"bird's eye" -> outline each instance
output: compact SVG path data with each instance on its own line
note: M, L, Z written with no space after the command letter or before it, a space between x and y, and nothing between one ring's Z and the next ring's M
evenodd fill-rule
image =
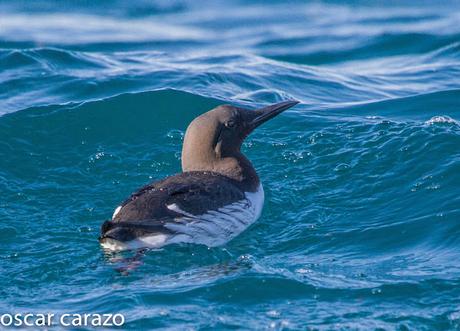
M234 120L230 120L226 122L225 125L227 128L232 128L236 126L236 122Z

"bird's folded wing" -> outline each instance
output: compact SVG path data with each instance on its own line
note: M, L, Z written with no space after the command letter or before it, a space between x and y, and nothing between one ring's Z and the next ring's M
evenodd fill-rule
M115 214L113 220L115 222L122 222L144 220L165 220L172 221L182 219L191 219L196 216L219 210L227 206L228 212L231 212L230 208L239 208L241 204L247 203L245 195L237 186L234 181L227 177L218 174L206 172L185 172L148 185L135 192L123 203Z

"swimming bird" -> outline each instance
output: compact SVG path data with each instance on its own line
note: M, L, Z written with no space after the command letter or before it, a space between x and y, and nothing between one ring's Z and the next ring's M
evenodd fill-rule
M103 223L101 229L100 243L104 248L115 251L150 247L155 248L174 243L191 243L202 244L212 247L224 244L239 234L259 218L264 202L264 194L262 185L256 171L250 162L240 150L244 139L257 127L298 103L297 101L286 101L254 110L250 110L229 105L222 105L199 116L191 122L185 133L181 158L183 172L149 184L136 191L114 211L112 219Z

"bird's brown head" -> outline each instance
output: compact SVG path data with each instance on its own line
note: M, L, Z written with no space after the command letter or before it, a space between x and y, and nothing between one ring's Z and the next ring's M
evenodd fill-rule
M257 127L289 108L297 104L297 101L287 101L254 110L250 110L229 105L221 105L201 115L193 120L188 127L184 139L182 154L182 168L184 172L189 171L213 171L218 172L238 180L243 180L249 176L257 176L250 163L240 151L241 146L245 138Z

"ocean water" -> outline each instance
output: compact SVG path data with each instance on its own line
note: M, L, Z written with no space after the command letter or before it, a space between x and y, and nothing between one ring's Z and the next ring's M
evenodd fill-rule
M0 1L0 313L122 313L127 321L118 329L211 330L445 330L460 329L460 4L456 2L281 1L44 1ZM224 102L251 108L293 98L301 103L258 129L246 142L243 150L258 170L267 196L261 219L224 247L210 248L194 245L168 246L160 250L114 254L103 253L98 243L99 228L123 199L142 185L180 171L180 153L183 133L192 118Z

